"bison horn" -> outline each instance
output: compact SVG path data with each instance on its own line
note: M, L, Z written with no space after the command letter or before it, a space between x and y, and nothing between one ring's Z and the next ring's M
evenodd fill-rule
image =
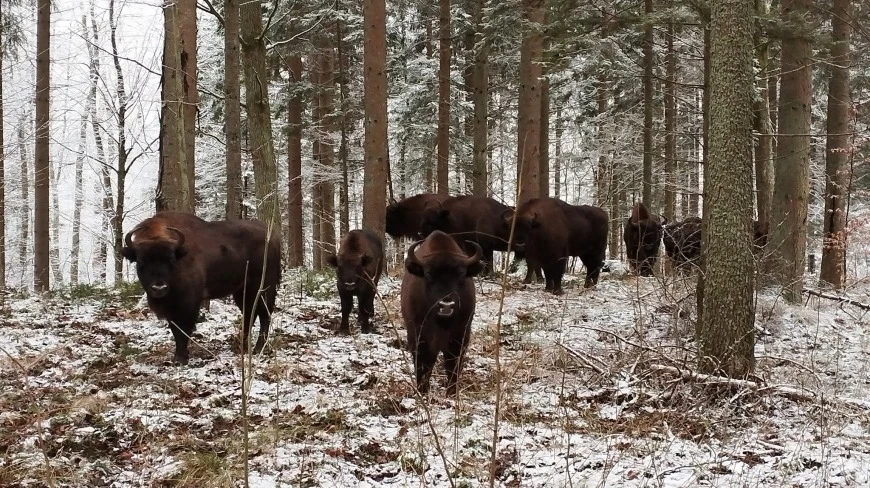
M178 242L177 243L177 247L182 247L185 241L185 237L183 233L178 229L173 227L167 227L167 230L172 233L176 234Z
M132 248L133 244L132 239L134 234L142 228L142 225L138 225L135 227L125 235L124 241L126 246Z
M480 261L481 257L482 257L483 253L481 246L475 242L471 241L465 241L471 245L475 248L475 252L473 256L467 257L463 264L466 266L470 266Z
M424 241L422 240L418 240L411 245L408 250L407 255L407 261L414 264L421 265L415 253L416 248Z

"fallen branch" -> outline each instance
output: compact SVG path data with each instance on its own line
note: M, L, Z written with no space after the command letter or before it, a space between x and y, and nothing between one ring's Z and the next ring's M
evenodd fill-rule
M651 364L650 371L669 374L677 376L684 381L702 383L710 385L727 386L733 388L747 389L757 394L766 394L789 399L795 401L825 404L840 404L861 410L870 410L870 402L855 399L826 396L820 393L785 385L773 385L769 386L761 385L756 381L736 379L684 370L675 367L657 364Z
M814 296L847 304L855 306L863 310L870 311L870 305L863 303L844 297L836 295L826 293L815 290L804 288L803 292L809 295Z
M591 361L584 355L577 351L573 350L562 343L557 344L564 349L569 355L579 360L598 373L602 375L606 375L604 369L595 364Z

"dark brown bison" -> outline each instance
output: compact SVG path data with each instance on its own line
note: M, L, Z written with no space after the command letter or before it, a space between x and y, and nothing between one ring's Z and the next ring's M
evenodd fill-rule
M522 204L516 211L516 221L513 240L515 249L523 253L532 268L536 265L540 265L546 280L546 289L557 294L562 292L562 281L568 258L572 256L578 256L587 269L585 287L590 287L596 284L604 264L608 232L608 217L605 211L597 207L585 205L575 206L554 198L536 198ZM506 212L503 219L503 225L508 229L514 220L513 212Z
M475 309L476 298L473 277L482 270L481 263L482 249L475 243L470 244L476 249L472 256L467 256L453 238L442 232L434 231L423 241L416 242L409 248L405 263L406 272L401 285L401 312L407 332L408 347L412 355L415 370L417 390L422 394L428 392L430 376L439 352L444 352L444 363L447 376L447 394L455 394L466 348L470 339L471 323Z
M435 205L453 197L445 194L438 194L426 193L405 198L400 201L392 199L386 210L385 232L396 239L403 237L414 239L420 239L423 214L428 206Z
M468 252L473 252L472 242L479 245L483 253L484 274L492 270L494 251L508 251L508 234L502 223L502 216L512 208L488 197L472 196L457 196L436 204L432 204L424 210L420 233L425 237L437 229L453 237Z
M358 297L358 322L363 333L373 332L370 320L374 312L374 301L378 282L383 271L385 262L382 242L379 237L369 230L352 230L341 241L338 254L329 256L327 260L329 265L336 268L337 286L338 292L341 302L341 310L342 316L339 331L343 333L349 333L349 316L352 309L354 296Z
M663 242L666 254L672 262L675 269L683 271L689 269L688 266L698 266L700 258L701 248L701 232L702 222L700 218L696 217L688 217L685 220L666 224L663 228Z
M663 235L663 226L668 223L667 219L650 213L641 202L637 202L633 207L631 215L627 220L624 227L623 238L626 247L626 251L632 271L643 276L651 276L657 260Z
M156 316L169 322L176 346L173 359L176 363L187 364L189 359L188 342L196 323L201 303L205 299L216 299L232 295L236 304L243 311L243 326L242 345L247 351L250 331L255 312L260 322L259 336L253 353L262 352L268 334L281 272L281 242L278 229L268 232L265 224L255 220L236 220L208 222L193 215L179 212L161 212L143 221L126 235L122 255L135 264L139 280L146 293L149 306Z

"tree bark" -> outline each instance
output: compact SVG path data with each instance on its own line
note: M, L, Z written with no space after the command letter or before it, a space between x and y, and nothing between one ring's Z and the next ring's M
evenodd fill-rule
M225 65L224 82L225 104L226 170L226 191L225 214L227 219L241 219L242 206L241 145L240 69L240 57L239 44L240 22L239 0L225 0L224 13L224 53ZM292 232L288 243L292 242ZM291 250L291 262L293 255Z
M672 222L676 217L676 196L677 184L676 179L677 175L676 152L676 121L677 117L676 108L676 54L674 50L674 38L675 32L674 21L670 19L667 29L666 41L667 45L666 64L666 76L664 101L665 107L665 173L664 206L663 215Z
M291 85L289 89L290 96L288 103L288 178L289 182L288 215L289 222L287 239L289 263L291 267L304 266L303 200L301 167L302 155L302 115L303 111L301 89L303 85L302 74L302 62L300 54L293 54L289 56L288 67Z
M753 102L754 116L754 130L757 134L757 142L755 146L755 180L757 215L757 220L763 223L770 223L771 203L774 181L772 142L773 142L768 91L769 87L767 78L769 74L768 39L762 39L762 26L758 22L755 27L756 38L755 40L757 61L760 68L759 78L757 82L758 95ZM759 18L765 18L768 14L766 1L755 0L756 13Z
M826 172L824 230L824 237L820 276L820 281L838 289L843 288L845 279L846 233L845 202L849 195L849 170L848 162L851 151L849 136L849 121L851 106L850 83L850 46L852 10L851 0L834 0L832 12L832 39L827 122L826 155Z
M106 236L108 229L108 222L112 209L112 193L108 162L102 134L103 130L100 124L97 95L97 84L100 76L99 39L99 32L93 8L91 5L91 27L92 41L89 45L89 60L90 88L88 98L92 100L89 115L96 148L100 179L95 189L97 194L101 195L98 213L101 221L100 230L97 236L97 248L94 258L93 270L99 283L106 284L106 272L108 265L108 240Z
M653 157L653 67L654 60L653 45L653 29L651 16L653 12L653 0L644 0L645 11L647 18L644 27L643 52L644 76L643 82L644 104L644 122L643 135L642 202L647 208L652 209Z
M754 262L752 252L752 101L754 93L754 81L752 69L753 47L753 0L715 0L711 3L712 39L710 64L717 74L710 85L710 143L705 176L704 225L702 231L703 293L698 295L702 301L703 313L696 329L696 336L699 346L699 367L702 372L722 374L732 377L745 377L754 370Z
M188 167L189 159L186 140L187 131L185 125L187 119L186 114L185 79L182 58L186 56L182 30L185 24L181 14L185 11L180 4L190 0L164 0L163 8L164 16L164 43L161 91L162 104L161 115L159 174L155 201L157 211L172 210L193 213L196 207L191 189L193 176L192 168Z
M87 134L88 118L87 114L90 109L90 105L94 102L88 94L85 110L81 116L79 139L79 145L75 163L75 185L71 251L70 263L70 284L74 286L78 284L79 276L81 229L81 218L84 195L83 190L83 171L87 148ZM88 39L89 36L85 28L84 38ZM83 15L82 20L86 26Z
M242 58L242 63L244 74L249 141L253 164L255 193L257 208L257 218L265 222L268 228L280 228L281 211L279 198L278 175L274 148L268 87L269 78L266 68L266 49L263 37L263 25L260 1L251 1L240 4L240 23Z
M50 235L50 153L49 140L50 118L50 54L51 4L50 0L38 0L37 4L36 77L36 101L35 112L36 126L35 149L34 181L34 289L39 292L46 291L50 288Z
M561 188L562 184L561 177L561 143L564 130L562 116L562 109L561 105L557 105L556 110L554 150L553 166L554 188L554 198L561 199Z
M128 101L116 38L117 23L114 16L114 0L109 0L110 38L112 49L112 55L116 76L116 93L117 147L117 165L115 170L116 182L115 208L111 220L113 240L115 273L115 284L120 283L122 279L123 265L123 258L121 252L123 245L123 223L125 211L125 195L126 177L128 170L128 159L130 152L126 146L126 110Z
M779 270L776 277L783 290L784 297L788 302L797 303L801 301L805 263L809 185L809 158L812 96L811 69L811 48L805 19L812 14L812 0L793 0L782 3L782 16L784 21L795 26L795 30L786 33L782 41L781 60L782 79L779 97L779 123L770 245L774 252L775 268Z
M449 194L449 142L450 120L450 79L451 47L450 0L439 0L439 70L438 79L439 91L438 114L437 157L437 192L441 194Z
M365 136L364 146L365 158L365 179L363 187L363 227L371 230L383 240L384 233L386 202L386 182L387 168L389 164L387 126L386 32L386 23L385 0L364 0L364 82Z
M328 255L335 253L335 218L333 172L334 160L334 143L331 136L334 130L333 118L332 116L334 97L333 51L330 39L320 38L317 42L318 60L317 109L318 113L315 120L316 133L319 149L317 160L321 166L321 237L324 261Z
M179 17L179 27L181 44L179 49L180 69L183 74L182 82L184 127L183 134L185 149L185 155L187 159L185 166L187 190L191 204L190 212L195 212L196 206L195 177L195 146L196 124L198 108L198 89L197 85L198 77L197 30L197 0L175 0Z
M342 176L339 195L340 207L339 213L340 225L340 235L345 236L350 230L349 178L348 171L348 124L347 120L349 108L347 102L347 95L348 83L346 79L345 65L347 58L344 54L344 41L342 33L342 18L340 14L336 20L336 30L335 43L337 51L337 62L339 91L339 117L338 121L340 137L338 156ZM336 11L341 12L340 2L336 0Z
M28 121L24 114L22 113L17 130L17 134L20 162L20 174L21 204L19 212L20 231L18 245L18 256L19 272L22 273L22 280L21 285L24 285L23 280L23 274L27 266L30 255L28 251L30 240L30 224L32 220L31 214L30 197L30 186L31 182L29 174L29 164L30 160L27 148L24 128Z
M550 84L548 76L543 76L541 83L540 130L540 154L538 175L539 186L538 197L549 197L549 175L550 171L549 150L549 131L550 119L549 115L550 107ZM545 39L545 45L547 44Z
M520 79L518 109L518 149L517 153L518 169L518 192L517 205L538 196L540 185L539 180L540 158L540 140L541 90L543 43L542 29L544 20L544 0L523 0L523 13L530 27L523 35L520 60Z
M488 196L488 175L487 166L488 144L488 106L489 94L488 51L488 38L483 31L483 9L485 0L474 0L472 17L474 25L474 63L472 67L472 79L474 91L473 102L474 117L473 134L473 176L472 191L475 196Z
M51 185L51 209L50 248L49 252L52 283L56 286L60 286L63 282L63 278L60 260L60 244L59 239L61 223L60 222L60 209L58 193L59 181L60 176L59 171L55 170L55 164L50 164L49 169L49 174Z

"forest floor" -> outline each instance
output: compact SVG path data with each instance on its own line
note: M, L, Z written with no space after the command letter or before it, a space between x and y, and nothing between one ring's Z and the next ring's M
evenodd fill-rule
M255 359L244 416L240 356L230 351L239 313L229 304L214 300L206 322L199 324L189 367L170 366L173 344L168 327L146 311L113 296L8 299L0 321L0 486L150 487L155 486L211 487L248 486L487 486L492 475L496 486L551 487L574 486L641 487L743 486L750 487L870 486L870 318L861 308L814 297L801 306L786 305L772 290L758 294L756 345L757 371L753 384L730 384L679 377L694 368L694 303L692 278L630 278L616 262L594 290L582 290L582 275L571 275L564 296L551 296L538 285L524 286L512 275L505 293L499 336L500 282L480 280L472 339L458 399L446 398L440 367L428 398L415 396L397 301L400 279L394 274L383 279L376 320L379 334L337 336L339 309L330 275L295 274L286 278L268 350ZM847 293L866 303L870 286L859 284Z

